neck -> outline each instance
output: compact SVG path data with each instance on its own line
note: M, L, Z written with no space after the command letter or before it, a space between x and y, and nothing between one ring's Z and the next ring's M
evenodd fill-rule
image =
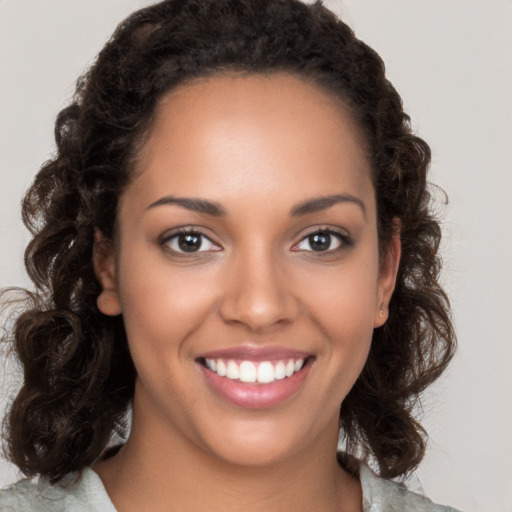
M224 460L167 429L159 429L157 422L141 422L134 412L134 420L129 440L119 453L110 459L97 463L93 468L100 476L111 499L119 512L129 512L143 510L150 512L193 510L204 510L206 504L210 512L230 510L260 512L271 510L303 512L314 510L345 512L361 510L362 499L359 483L341 468L336 459L337 427L329 436L325 436L304 447L284 460L256 466L236 464Z

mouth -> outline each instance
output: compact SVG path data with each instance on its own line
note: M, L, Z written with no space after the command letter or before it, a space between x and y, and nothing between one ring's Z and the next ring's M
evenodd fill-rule
M314 356L303 352L275 349L236 349L207 354L197 358L196 360L210 388L219 397L239 407L260 409L277 406L286 401L300 390L314 361Z
M267 360L260 361L227 359L219 358L199 358L198 361L202 366L219 376L235 381L246 383L269 384L281 380L289 378L301 370L312 358L312 356L305 358L292 358L275 361Z

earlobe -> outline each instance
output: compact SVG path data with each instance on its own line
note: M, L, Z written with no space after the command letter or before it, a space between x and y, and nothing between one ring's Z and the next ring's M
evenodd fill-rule
M110 316L116 316L122 313L116 277L115 258L113 243L105 237L97 228L95 232L93 251L93 265L96 276L101 285L102 290L97 299L97 305L99 310L104 314Z
M377 298L377 308L374 321L374 327L380 327L385 323L389 315L389 304L392 295L395 288L401 253L401 245L399 229L397 229L390 242L388 249L381 262Z

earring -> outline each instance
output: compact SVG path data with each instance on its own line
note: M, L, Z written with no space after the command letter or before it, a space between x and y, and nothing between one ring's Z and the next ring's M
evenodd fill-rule
M384 315L384 304L383 301L380 305L379 310L379 315L382 316Z

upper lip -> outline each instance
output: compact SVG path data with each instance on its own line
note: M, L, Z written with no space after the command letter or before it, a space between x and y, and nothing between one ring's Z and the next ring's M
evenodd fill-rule
M248 346L235 346L222 349L201 353L196 359L229 359L238 360L261 361L283 360L292 359L305 359L313 354L310 353L280 346L264 346L260 347Z

